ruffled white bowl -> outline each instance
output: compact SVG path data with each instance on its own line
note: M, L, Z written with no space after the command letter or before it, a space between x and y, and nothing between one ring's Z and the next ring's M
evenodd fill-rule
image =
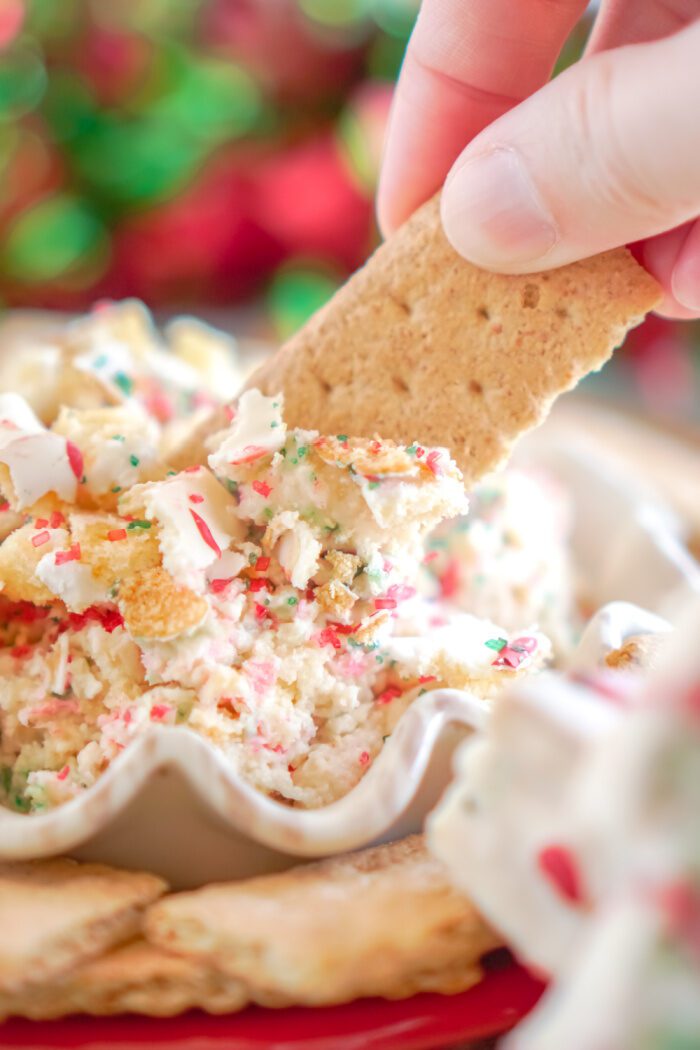
M0 808L0 859L26 859L68 853L76 857L162 873L175 888L283 869L303 858L318 857L390 840L420 828L451 778L453 752L465 735L482 727L484 705L467 693L438 689L412 704L361 783L344 798L319 810L301 811L264 797L234 773L214 746L185 729L155 727L128 748L90 791L46 815L21 815ZM550 449L545 434L530 442L529 459L559 474L572 491L576 510L575 557L589 584L588 598L595 608L611 601L643 604L650 613L661 615L691 591L700 592L700 570L683 545L681 522L652 496L580 445ZM632 635L665 629L665 623L632 604L616 604L595 616L574 659L578 667L595 664L605 650Z

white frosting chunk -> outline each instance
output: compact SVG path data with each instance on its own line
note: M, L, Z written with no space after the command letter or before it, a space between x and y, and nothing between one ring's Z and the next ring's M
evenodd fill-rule
M55 492L63 501L74 502L76 494L78 479L69 459L65 439L46 430L39 421L26 401L17 394L2 394L0 398L0 462L5 463L10 472L17 508L29 507L48 492Z
M53 551L46 554L37 565L36 575L55 595L63 601L69 610L78 613L95 604L106 602L109 597L108 589L95 579L89 566L76 559L57 563L56 558L60 551Z
M282 395L267 398L254 388L243 394L237 403L235 415L230 426L224 433L217 449L209 458L209 465L218 475L227 476L229 465L237 465L277 451L283 446L286 438L286 427L282 419L283 403Z
M167 478L160 482L152 482L135 486L122 503L122 509L130 513L144 512L147 519L159 525L159 543L165 568L179 584L197 590L204 589L204 570L212 566L233 541L241 536L242 526L235 515L235 501L205 466L193 471L187 471Z

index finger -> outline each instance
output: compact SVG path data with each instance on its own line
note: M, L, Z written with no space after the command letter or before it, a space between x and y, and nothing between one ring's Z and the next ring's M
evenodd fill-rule
M424 0L407 51L394 97L378 194L378 216L384 233L389 233L439 188L456 158L475 134L547 82L561 47L587 5L586 0Z

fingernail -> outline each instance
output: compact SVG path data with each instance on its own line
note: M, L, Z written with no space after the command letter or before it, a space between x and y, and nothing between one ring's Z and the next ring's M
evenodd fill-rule
M466 161L449 176L442 194L442 219L447 237L458 252L475 264L491 269L537 261L551 249L559 237L555 221L531 179L519 154L511 148L495 147Z
M700 258L694 254L686 259L681 251L681 257L673 270L671 278L671 290L678 303L685 308L694 312L700 311Z

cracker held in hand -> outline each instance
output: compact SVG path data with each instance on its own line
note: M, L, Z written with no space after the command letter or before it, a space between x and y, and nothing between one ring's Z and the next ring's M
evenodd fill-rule
M170 897L151 908L145 923L146 936L160 947L188 955L200 955L213 966L246 984L252 999L266 1005L338 1003L365 996L405 997L421 991L455 993L480 980L479 957L501 943L468 901L451 887L440 863L428 854L422 836L413 836L403 841L300 867L284 873L210 887Z
M415 440L448 448L463 472L467 487L504 462L514 439L543 420L556 396L572 387L589 372L600 368L626 335L660 299L659 286L623 248L555 270L535 275L497 275L478 269L458 256L444 235L439 216L439 197L434 197L391 237L305 326L249 379L248 385L269 394L284 393L286 418L291 425L368 437L377 435L407 444Z
M106 955L80 967L61 979L28 989L21 995L0 995L0 1017L20 1016L38 1020L51 1019L77 1013L84 1013L97 1016L132 1013L163 1017L172 1016L197 1008L212 1013L231 1013L241 1009L249 999L239 983L211 971L200 961L167 953L139 939L117 948Z
M154 875L114 870L98 864L82 864L66 859L11 863L0 866L0 993L13 993L55 978L116 944L131 938L138 930L144 908L164 892L166 883Z

